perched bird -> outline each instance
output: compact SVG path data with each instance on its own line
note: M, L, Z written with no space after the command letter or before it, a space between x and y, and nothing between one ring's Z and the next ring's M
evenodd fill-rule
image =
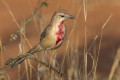
M43 32L42 33L40 38L40 42L34 46L34 47L24 54L23 55L19 55L15 57L9 59L5 64L11 66L11 67L15 67L16 66L22 62L27 58L28 58L29 54L31 54L29 55L33 54L37 52L40 52L44 50L52 50L56 49L61 46L61 45L63 42L65 35L65 31L66 33L65 27L63 23L65 20L70 19L74 19L75 17L71 15L65 10L59 9L61 10L57 10L53 15L50 22Z

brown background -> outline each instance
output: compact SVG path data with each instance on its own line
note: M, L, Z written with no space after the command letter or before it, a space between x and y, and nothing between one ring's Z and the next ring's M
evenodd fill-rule
M100 54L98 66L98 71L99 75L106 77L109 73L117 50L120 44L120 1L118 0L88 0L87 5L87 39L88 47L89 47L95 36L101 33L101 28L107 19L111 14L113 15L109 22L108 23L105 27L103 32L103 36ZM60 2L58 5L58 0L47 0L48 4L48 7L46 7L42 8L42 26L39 26L37 23L37 26L39 30L39 35L37 32L34 21L33 24L34 25L26 25L26 36L32 46L33 46L38 42L39 42L40 27L44 27L43 28L48 24L53 13L58 7L59 4L60 6L60 8L68 10L69 12L75 16L76 16L78 11L82 4L82 0L60 0ZM20 38L17 38L17 40L10 42L10 35L16 32L17 29L18 31L18 28L16 24L4 4L0 0L0 37L2 41L2 45L4 46L3 54L4 52L4 62L9 58L18 54L19 50L19 47L18 47L20 40ZM32 12L31 12L34 8L38 6L40 1L36 0L6 0L6 1L14 16L18 23L20 24L22 20L32 14ZM76 45L80 52L83 52L84 44L84 38L85 40L84 33L84 25L85 23L84 18L83 7L78 17L76 18L78 18L74 28L73 27L73 32L71 40L71 45L75 47ZM69 20L65 22L65 24L67 27L67 37L70 37L69 36L74 20ZM18 72L15 70L18 68L14 68L16 69L9 70L12 80L14 80L18 77L13 75ZM64 53L64 52L66 45L65 46L67 39L69 38L66 38L65 43L59 50L58 48L58 54L60 53ZM99 38L96 42L96 44L99 44ZM97 37L100 38L100 37L101 36ZM30 5L31 3L31 7Z

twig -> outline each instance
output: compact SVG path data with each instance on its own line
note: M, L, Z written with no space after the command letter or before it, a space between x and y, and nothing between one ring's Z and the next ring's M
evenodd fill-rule
M50 69L55 71L56 72L62 77L63 73L60 69L56 68L51 65L40 60L40 59L33 55L27 57L31 59L32 59L37 62L49 68Z

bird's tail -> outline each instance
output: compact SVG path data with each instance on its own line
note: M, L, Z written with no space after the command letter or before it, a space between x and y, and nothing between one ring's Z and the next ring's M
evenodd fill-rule
M10 60L7 60L5 64L9 66L14 67L21 63L22 62L26 59L29 58L27 57L37 52L43 51L42 50L42 46L41 48L40 44L35 45L32 49L31 49L27 52L23 54L19 55L9 59Z

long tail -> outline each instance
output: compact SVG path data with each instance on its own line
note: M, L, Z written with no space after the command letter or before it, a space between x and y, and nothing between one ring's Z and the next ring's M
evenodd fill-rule
M43 50L39 43L38 44L34 46L34 47L24 54L19 55L9 59L9 60L6 61L5 65L12 66L10 67L15 67L19 64L23 62L24 60L28 58L28 56L32 55L37 52L39 52Z

